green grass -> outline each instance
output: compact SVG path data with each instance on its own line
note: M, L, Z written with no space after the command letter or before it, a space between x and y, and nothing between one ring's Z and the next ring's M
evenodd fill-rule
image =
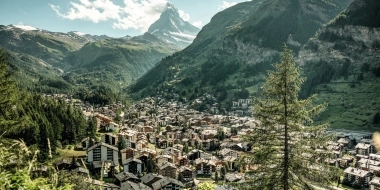
M57 161L55 160L60 160L66 158L72 158L73 156L78 157L86 156L86 151L77 149L78 150L75 150L73 145L66 146L68 147L64 149L57 148L56 152L60 155L53 160Z
M331 128L342 128L356 130L376 131L380 129L372 126L372 121L373 117L380 109L380 88L377 87L380 82L380 78L375 77L370 73L365 73L365 80L360 81L360 83L355 85L355 87L350 87L350 84L345 82L355 81L354 75L350 76L347 80L341 79L334 81L326 86L320 85L316 103L321 103L325 102L329 104L326 111L321 114L317 122L317 124L321 122L327 122L331 124ZM327 88L332 89L330 92L326 91Z
M148 148L152 150L155 150L157 153L157 155L161 153L163 149L157 148L155 145L155 144L148 143L147 145L147 149Z

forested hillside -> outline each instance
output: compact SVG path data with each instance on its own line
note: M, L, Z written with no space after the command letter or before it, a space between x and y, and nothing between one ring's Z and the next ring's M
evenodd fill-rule
M107 99L104 97L95 97L96 94L107 92L108 99L114 101L116 96L120 96L125 88L152 67L164 57L178 51L177 47L167 43L155 36L148 33L135 37L113 38L105 36L95 36L79 34L75 32L64 33L58 32L52 32L31 27L27 29L10 25L6 26L0 25L0 47L5 49L10 59L11 67L15 72L19 87L26 90L41 93L66 93L74 95L85 93L87 99L90 95L92 101ZM109 103L108 102L97 102L99 103Z
M7 55L2 49L0 52L0 95L2 98L0 101L0 133L5 137L15 139L23 138L27 145L35 145L41 152L39 159L44 160L48 158L49 154L54 154L56 147L61 147L66 144L73 144L88 136L94 136L96 128L95 123L87 122L83 116L82 111L65 102L64 99L54 99L37 94L21 91L17 88L15 79L11 69L9 69L9 61Z

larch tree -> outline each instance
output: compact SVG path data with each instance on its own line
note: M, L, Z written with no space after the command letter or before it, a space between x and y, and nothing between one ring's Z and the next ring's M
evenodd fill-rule
M246 172L247 183L241 184L236 184L241 189L312 189L316 187L322 187L329 186L339 173L338 169L328 165L328 161L332 158L332 154L326 147L327 141L331 140L332 136L324 133L329 124L324 124L313 126L313 118L326 108L326 104L313 106L312 101L315 97L315 95L303 100L298 99L300 88L305 79L300 76L300 69L295 63L293 57L293 52L284 45L280 63L274 65L274 70L268 72L267 80L263 87L262 96L259 98L255 98L254 116L260 123L256 127L256 131L243 137L245 141L252 145L252 151L248 152L246 156L242 157L241 162Z

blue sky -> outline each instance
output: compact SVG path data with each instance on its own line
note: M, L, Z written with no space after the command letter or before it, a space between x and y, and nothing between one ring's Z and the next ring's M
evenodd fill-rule
M0 25L27 25L46 30L57 32L62 32L77 31L88 34L102 35L103 34L114 37L122 37L128 35L132 36L139 35L148 29L151 23L158 19L167 1L168 0L0 0ZM209 22L212 16L224 9L237 3L243 2L248 0L170 0L170 2L176 6L185 20L200 28Z

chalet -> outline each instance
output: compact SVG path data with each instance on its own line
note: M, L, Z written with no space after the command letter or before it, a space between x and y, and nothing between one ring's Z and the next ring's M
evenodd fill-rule
M166 148L168 144L168 140L166 139L159 139L157 145L159 148L164 149Z
M138 183L142 181L137 177L137 176L132 173L128 172L122 172L120 173L115 175L116 179L115 184L119 185L127 181Z
M342 146L347 148L350 149L352 148L352 143L351 139L347 138L341 138L336 142L338 143L342 145Z
M175 144L174 143L173 148L177 149L181 151L183 151L184 146L181 144ZM180 139L181 139L181 138L180 137Z
M373 190L380 190L380 179L379 177L375 177L370 181L369 186L370 188L368 189Z
M152 190L152 188L142 183L135 183L130 181L126 181L122 183L120 187L120 190Z
M188 159L186 155L179 158L179 164L180 166L184 166L187 165L189 160Z
M114 122L110 122L105 126L105 130L108 131L118 131L120 129L119 125Z
M126 146L128 148L136 148L136 141L138 140L137 137L137 133L139 132L132 130L128 129L130 130L126 130L118 134L123 138L121 139L125 140Z
M138 132L151 133L155 132L154 131L153 127L151 126L139 126L138 128Z
M133 174L138 176L142 174L142 161L136 158L130 158L126 160L123 160L122 162L124 170L124 172L128 172L133 173Z
M121 159L123 160L127 160L127 159L135 157L138 153L138 151L136 149L132 148L126 148L124 149L123 149L119 152L121 152Z
M165 189L168 190L180 190L185 188L185 187L182 182L178 181L178 180L167 177L165 177L161 179L152 184L152 186L153 190Z
M211 130L203 130L201 133L201 139L203 140L214 139L217 133L217 130L213 129L209 129Z
M152 184L164 178L164 176L152 173L148 173L150 174L147 174L140 178L143 183L148 186L152 187Z
M99 161L111 161L118 162L119 159L118 148L108 144L101 142L87 149L87 160L88 162Z
M82 139L81 144L83 150L86 150L91 146L95 144L95 140L94 139L90 139L89 137Z
M172 140L176 139L175 136L175 132L168 132L167 131L166 136L168 140Z
M349 167L344 170L344 180L346 180L350 182L351 183L355 182L361 185L368 185L372 178L373 174L371 172L355 168Z
M158 166L160 166L164 163L168 162L172 163L173 161L173 159L171 155L160 155L156 157L156 161Z
M375 154L373 153L369 155L369 159L373 160L380 161L380 154Z
M143 148L140 152L140 154L146 154L154 156L152 157L155 158L157 154L158 153L154 150L152 150L148 148Z
M238 158L233 156L227 156L223 158L223 161L228 164L231 168L230 169L234 168L236 165L238 161Z
M225 149L220 150L218 153L219 156L223 157L230 156L239 157L239 152L233 150L228 148L223 148Z
M205 152L201 150L195 149L194 149L190 151L187 155L188 160L195 160L199 158L201 158L201 154L204 154Z
M196 170L197 174L204 174L211 175L211 173L216 171L216 167L214 162L211 160L206 160L202 158L200 158L195 160Z
M143 171L146 169L143 167L148 165L149 154L147 153L143 153L145 154L141 154L136 157L137 159L141 160L143 164L142 167L142 171Z
M92 164L92 168L94 173L100 173L102 177L114 177L114 174L119 172L119 162L117 161L105 160L107 161L93 161Z
M173 164L169 162L166 162L162 164L159 168L159 174L163 176L172 177L170 178L176 179L178 175L178 172L177 167Z
M138 140L136 143L136 148L139 152L140 151L144 148L146 148L147 141L145 140Z
M361 143L359 143L355 146L356 154L362 155L366 155L368 156L370 154L375 152L375 148L373 144L369 143L359 142Z
M162 150L162 154L165 155L171 155L176 157L180 157L182 153L182 151L172 147L167 147L166 149Z
M182 176L184 181L190 181L194 179L194 171L188 167L186 166L182 166L179 168L179 172Z
M104 135L101 138L101 142L103 142L113 146L117 146L118 139L117 135L110 133L108 133Z
M102 181L100 181L98 180L85 178L85 182L90 184L96 188L94 189L110 190L119 190L120 188L120 187L114 184L109 183L105 183Z

